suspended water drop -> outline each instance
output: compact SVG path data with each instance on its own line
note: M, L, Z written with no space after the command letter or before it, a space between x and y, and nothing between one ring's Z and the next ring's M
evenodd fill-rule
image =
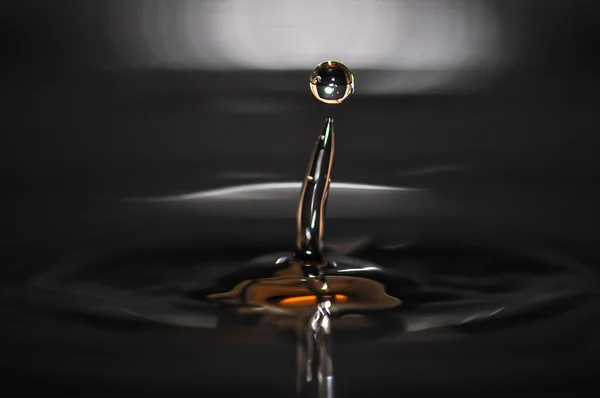
M340 104L352 94L354 90L354 78L349 68L340 62L334 61L327 61L318 65L313 72L310 79L310 87L311 91L316 98L321 101L330 104Z

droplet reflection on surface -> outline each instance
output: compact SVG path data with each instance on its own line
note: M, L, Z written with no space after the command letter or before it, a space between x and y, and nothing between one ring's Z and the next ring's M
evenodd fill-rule
M336 61L327 61L318 65L313 72L310 79L310 85L311 91L316 98L323 102L330 104L339 104L349 97L354 92L354 77L348 67L341 63Z

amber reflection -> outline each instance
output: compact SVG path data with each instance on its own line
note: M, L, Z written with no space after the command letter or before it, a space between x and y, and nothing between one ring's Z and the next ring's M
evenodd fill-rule
M249 280L242 281L228 292L212 294L207 297L209 300L227 305L234 305L239 307L240 311L245 313L254 311L270 312L282 315L286 314L303 316L312 314L319 299L331 301L333 312L341 312L383 309L396 307L401 304L400 300L387 294L383 285L376 281L364 278L345 276L328 276L327 283L329 288L327 293L319 297L307 287L307 281L303 278L295 276L292 267L281 271L275 277Z
M281 306L287 307L300 306L312 306L317 305L318 299L316 295L306 295L308 296L303 296L289 297L281 300L277 303ZM348 297L340 294L336 294L332 296L326 296L321 299L328 300L332 301L336 303L344 303L348 301Z

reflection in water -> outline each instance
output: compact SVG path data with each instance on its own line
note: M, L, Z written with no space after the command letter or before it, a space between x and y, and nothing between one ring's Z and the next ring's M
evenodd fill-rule
M211 198L223 200L240 200L265 199L272 198L272 195L291 193L296 197L298 189L302 187L302 183L290 182L273 183L254 184L216 189L193 193L172 196L154 197L131 199L132 201L147 202L181 202L207 199ZM366 184L344 183L331 183L338 189L357 193L360 192L405 192L420 191L416 189Z
M424 390L425 396L441 388L484 388L489 380L514 386L521 379L549 376L554 369L569 371L581 355L597 355L590 347L598 326L593 322L597 309L595 280L585 273L587 269L568 256L532 245L483 247L454 240L444 241L419 239L401 248L384 248L377 236L349 256L327 251L327 260L336 264L337 275L325 275L332 292L339 292L331 298L331 331L336 347L326 346L335 363L336 396L369 395L367 387L397 393L406 388L412 395ZM21 361L31 362L31 357L42 358L33 365L42 371L51 371L59 363L76 378L83 372L96 372L101 383L128 378L135 387L158 391L166 397L165 379L183 382L188 390L202 392L205 385L230 395L257 388L267 396L293 396L295 344L301 327L293 319L305 308L304 323L315 313L305 310L316 307L316 296L303 287L296 295L300 300L269 300L270 309L239 314L239 307L228 305L218 309L204 299L207 295L228 292L241 281L271 278L275 262L286 255L284 244L241 246L239 240L222 247L205 244L187 246L149 243L137 247L91 250L58 259L54 266L22 272L24 288L12 281L21 275L4 275L4 282L15 288L2 291L5 305L11 297L21 314L17 320L5 312L5 334L13 329L29 347ZM350 295L343 293L344 283L335 282L336 276L374 281L392 301L399 299L401 305L370 311L364 308L343 310L343 305L351 303ZM279 232L287 228L271 220L260 225ZM315 381L319 357L313 346L313 377ZM313 335L302 329L300 344L306 344ZM25 315L30 313L39 322L26 322ZM317 391L315 382L303 391ZM44 323L45 318L57 326L53 328Z
M366 317L380 328L380 337L464 325L499 323L509 327L528 321L530 317L559 305L576 306L577 300L596 293L595 279L590 276L591 270L573 259L558 252L537 247L481 247L466 245L456 241L421 241L396 249L383 249L371 244L350 256L328 253L328 260L336 263L338 275L362 277L369 272L368 278L384 286L389 296L402 299L402 305L382 313L366 313ZM245 251L251 256L279 249L267 246L254 249L232 246L225 250L207 247L183 247L166 245L110 250L87 250L59 260L56 265L26 277L25 301L37 308L110 320L115 328L121 324L166 325L207 329L225 327L225 313L216 311L203 300L207 295L226 292L242 280L270 277L275 262L286 253L278 253L249 262L238 251ZM251 329L253 324L241 322L238 327ZM386 322L377 324L378 318L386 318ZM480 329L473 329L469 332L479 333Z
M324 299L317 304L317 308L315 312L308 322L308 327L304 327L304 333L299 328L298 356L298 395L302 397L305 396L310 396L310 391L315 389L311 385L316 381L317 385L318 397L323 398L333 398L334 394L333 377L333 367L331 353L331 309L332 303L329 299Z

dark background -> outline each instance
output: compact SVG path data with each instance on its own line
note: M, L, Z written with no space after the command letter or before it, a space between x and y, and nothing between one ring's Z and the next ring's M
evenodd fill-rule
M223 69L179 68L166 58L153 67L124 58L117 45L123 38L111 30L112 13L124 6L118 1L45 1L23 0L0 4L1 89L1 146L3 250L7 276L45 267L66 252L93 245L172 241L219 242L284 238L254 231L246 222L210 218L168 217L118 202L123 197L173 195L245 183L300 180L314 140L325 116L336 116L336 181L428 188L440 193L433 217L426 209L419 216L429 232L444 234L485 235L492 239L528 237L570 248L596 270L598 207L598 62L600 7L594 0L490 1L503 42L496 52L496 64L457 66L453 82L420 91L402 90L386 94L366 89L387 78L414 81L450 72L442 67L355 69L356 94L335 110L314 100L308 90L308 77L319 58L299 69L231 69L223 59ZM265 370L270 361L283 364L270 377L260 378L259 366L248 367L241 362L261 349L234 342L208 347L215 336L157 334L131 340L116 331L25 315L6 303L2 363L6 378L26 390L36 384L52 391L84 396L148 388L160 395L208 388L228 395L239 385L250 391L286 391L293 380L293 353L267 349L259 362ZM408 372L415 392L422 386L469 392L467 372L484 384L486 374L502 374L488 358L504 351L497 367L517 369L492 382L495 391L530 390L574 391L597 374L598 343L584 354L570 350L564 341L549 343L548 355L537 353L541 363L524 361L521 352L501 348L508 340L475 343L490 348L485 366L471 346L472 358L460 348L402 348L400 363L366 366L369 383L401 392L394 371L376 373L386 366ZM144 364L161 363L135 372L144 345L165 344L163 352L144 358ZM102 377L104 366L128 375L123 385ZM355 354L376 364L385 363L384 349ZM597 315L584 314L585 325L597 334ZM531 330L519 337L525 346L541 337ZM228 353L219 365L206 365L221 355L224 346ZM583 326L565 321L565 330L573 332ZM567 365L555 373L551 368L558 360ZM122 357L108 358L116 344ZM455 2L457 10L475 2ZM158 377L162 390L151 387ZM549 357L559 350L565 356ZM79 341L77 349L67 342Z

